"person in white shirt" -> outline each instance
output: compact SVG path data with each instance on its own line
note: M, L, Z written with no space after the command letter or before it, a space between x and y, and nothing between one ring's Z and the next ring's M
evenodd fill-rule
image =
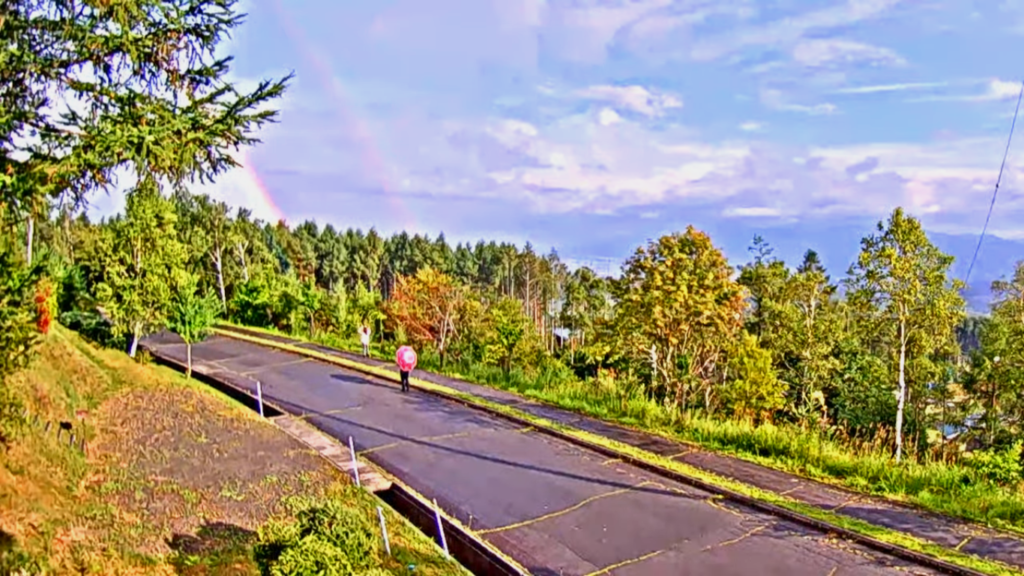
M362 351L364 356L369 357L370 332L370 328L364 323L359 330L360 336L360 340L362 347Z

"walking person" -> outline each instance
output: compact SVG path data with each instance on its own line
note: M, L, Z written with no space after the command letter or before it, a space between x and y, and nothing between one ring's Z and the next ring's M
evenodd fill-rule
M370 334L371 334L370 328L364 323L359 330L360 340L362 347L362 352L365 357L369 357Z
M399 366L401 387L402 392L408 392L410 388L409 383L410 372L414 369L417 361L417 356L414 350L408 346L401 346L396 353L396 362Z

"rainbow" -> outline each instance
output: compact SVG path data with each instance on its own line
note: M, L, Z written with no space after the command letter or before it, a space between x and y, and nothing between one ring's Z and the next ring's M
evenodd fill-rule
M257 201L260 205L255 210L257 216L264 213L271 215L273 219L272 224L286 219L284 213L275 201L268 188L263 181L254 166L247 152L241 151L238 160L242 170L248 189L255 189L258 193L259 197Z
M351 113L343 87L327 61L294 23L281 0L270 0L285 33L302 54L303 58L312 66L320 83L335 98L335 112L339 115L343 125L347 126L359 147L364 167L371 173L388 200L393 212L406 224L407 229L415 229L414 215L395 193L389 174L389 169L373 139L367 123L355 113ZM269 189L262 180L247 155L243 154L243 165L247 178L252 186L259 191L261 207L274 214L279 219L283 219L283 213L276 203Z

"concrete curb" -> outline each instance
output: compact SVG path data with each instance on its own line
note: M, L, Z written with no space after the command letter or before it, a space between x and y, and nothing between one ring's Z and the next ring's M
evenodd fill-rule
M988 576L984 573L951 563L932 556L882 541L849 529L838 526L707 482L641 459L619 450L591 442L566 433L556 428L536 423L461 397L431 388L442 386L430 383L430 388L420 385L417 378L410 378L410 387L524 426L530 426L545 434L607 456L617 458L629 464L658 475L723 497L748 507L773 515L827 534L836 534L846 539L895 557L947 574L958 576ZM227 337L308 357L358 372L381 380L398 381L398 376L389 373L385 376L379 373L380 369L342 358L263 338L233 332L229 329L217 328L214 333Z

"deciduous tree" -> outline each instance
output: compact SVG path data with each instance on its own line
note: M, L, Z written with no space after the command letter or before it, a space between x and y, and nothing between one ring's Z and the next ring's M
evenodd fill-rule
M965 304L959 293L960 283L949 279L948 274L953 258L941 252L930 242L918 220L905 214L902 208L896 208L886 222L878 222L876 234L863 238L860 255L850 271L850 300L867 306L860 309L878 311L873 323L878 334L895 336L891 352L898 362L897 411L895 425L897 462L902 458L904 413L907 399L907 377L908 355L913 352L918 359L948 349L954 344L953 331L965 315Z
M683 407L690 403L693 381L708 385L719 372L723 349L741 330L745 307L743 287L732 279L732 270L723 254L714 246L707 235L689 226L685 233L666 235L640 249L626 262L623 275L618 284L616 319L620 347L636 361L644 362L653 355L655 383L671 393L676 404Z
M516 299L508 297L503 297L489 309L491 327L494 332L495 344L494 346L500 359L500 364L507 374L511 370L516 351L524 341L530 327L530 320L524 313L522 303Z
M469 293L466 287L457 283L453 278L429 268L424 268L412 277L400 277L396 284L395 291L388 306L389 316L403 327L411 340L418 345L431 345L439 356L443 365L447 352L453 341L459 338Z
M97 289L97 294L113 321L115 332L130 337L129 354L134 358L139 340L151 329L164 326L170 306L175 278L183 270L187 255L186 248L179 242L175 230L176 217L172 204L162 196L153 182L145 182L127 195L125 216L114 219L108 227L105 242L106 251L102 272L102 280Z
M177 285L168 317L168 329L177 334L185 343L187 360L186 377L190 379L192 371L192 346L208 337L221 309L219 301L215 295L208 293L204 294L200 292L198 279L194 274L182 273L177 280Z

